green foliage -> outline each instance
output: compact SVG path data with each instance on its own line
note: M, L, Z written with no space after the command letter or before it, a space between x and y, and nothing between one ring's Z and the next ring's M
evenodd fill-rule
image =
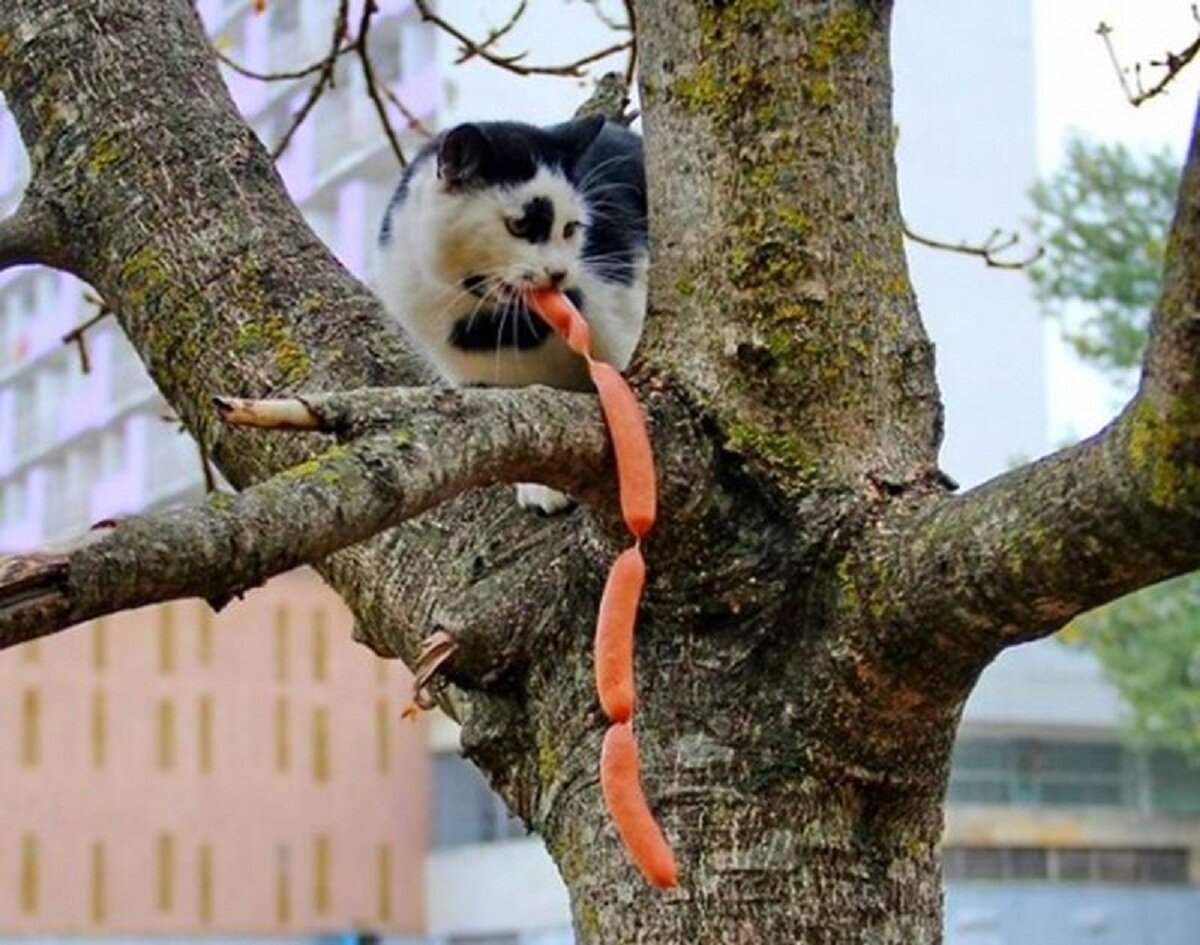
M1037 213L1035 229L1047 252L1030 273L1046 312L1059 320L1067 337L1081 357L1116 377L1125 378L1140 364L1150 314L1156 301L1179 176L1178 162L1166 151L1141 157L1119 144L1088 143L1075 138L1069 144L1063 169L1034 188L1032 196ZM1130 732L1141 744L1180 751L1200 760L1200 575L1199 571L1132 594L1083 617L1061 632L1061 640L1093 650L1131 709Z
M1124 377L1140 363L1149 315L1155 302L1179 177L1178 161L1167 151L1139 157L1121 144L1090 143L1077 138L1068 143L1065 165L1054 175L1036 185L1031 194L1037 212L1033 228L1045 248L1045 256L1030 270L1038 297L1048 314L1060 320L1065 336L1082 357L1111 374Z
M1119 600L1082 618L1063 632L1068 641L1085 645L1099 656L1108 675L1131 707L1130 732L1141 744L1181 751L1200 760L1200 573L1194 573L1154 586Z

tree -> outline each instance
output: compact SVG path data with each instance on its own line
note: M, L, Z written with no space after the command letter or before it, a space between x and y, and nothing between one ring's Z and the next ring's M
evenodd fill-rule
M1067 142L1065 166L1048 179L1035 185L1031 193L1036 212L1034 228L1046 251L1029 269L1039 298L1049 314L1063 324L1064 335L1082 357L1123 381L1140 365L1145 345L1149 315L1158 293L1170 222L1179 182L1179 162L1167 150L1140 158L1122 144L1090 143L1076 137Z
M1085 361L1098 365L1117 381L1127 382L1142 357L1147 338L1148 314L1159 287L1172 209L1179 182L1178 164L1167 151L1140 157L1123 146L1070 140L1063 168L1034 188L1032 196L1037 213L1035 227L1048 253L1029 271L1049 314L1063 322L1065 334ZM1081 618L1065 637L1093 650L1132 709L1132 734L1144 744L1178 750L1200 760L1200 574L1192 573L1125 597Z
M1049 635L1077 614L1144 585L1200 566L1200 331L1200 135L1193 133L1138 395L1102 434L953 497L935 465L942 424L931 351L906 273L893 161L887 1L636 2L652 219L651 314L632 378L651 414L665 516L646 547L652 574L637 645L644 779L681 862L683 888L667 897L646 887L631 869L602 808L595 773L601 728L591 681L589 638L602 576L618 539L605 434L592 397L555 391L430 389L370 294L334 261L288 202L268 157L233 109L188 0L10 0L0 8L0 81L32 158L33 180L21 206L0 230L0 260L61 266L91 283L113 309L165 396L240 493L176 512L122 521L81 546L10 561L0 611L0 642L10 645L122 607L196 593L217 602L278 572L311 561L353 608L363 642L414 663L431 629L456 640L445 701L464 722L463 745L515 811L544 836L568 886L581 942L937 942L940 938L939 840L950 752L961 708L981 670L1005 647ZM582 496L583 507L564 518L533 521L489 483L538 480ZM221 423L213 395L284 399L257 411L335 435L267 433Z

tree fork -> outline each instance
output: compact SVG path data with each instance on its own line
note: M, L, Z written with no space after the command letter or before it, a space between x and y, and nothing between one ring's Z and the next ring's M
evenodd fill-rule
M516 811L545 836L571 892L578 936L582 943L935 943L941 938L937 843L951 746L959 712L977 674L999 649L1121 592L1200 564L1200 425L1196 411L1200 148L1190 152L1141 397L1095 441L1007 474L959 498L947 497L934 461L942 427L929 347L905 272L893 159L887 38L890 3L865 0L642 0L637 4L652 215L651 311L634 381L648 406L663 480L663 525L647 544L650 577L638 639L639 733L648 795L680 856L683 889L664 898L642 886L604 816L595 771L603 727L592 688L590 638L603 572L613 550L603 503L546 521L520 512L507 489L478 490L316 562L356 613L359 637L381 652L419 660L421 640L440 630L461 644L443 670L464 724L464 745ZM0 82L31 155L38 192L59 228L1 230L5 255L68 261L110 304L166 397L233 483L243 489L315 458L313 435L230 430L218 422L210 401L218 393L256 399L428 381L368 291L348 275L301 220L257 140L236 114L188 0L13 0L0 6ZM39 593L62 577L56 562L17 579L19 594ZM465 460L464 477L502 478ZM505 391L517 411L538 394ZM1143 528L1145 521L1172 526L1166 539ZM1090 568L1079 589L1076 559Z

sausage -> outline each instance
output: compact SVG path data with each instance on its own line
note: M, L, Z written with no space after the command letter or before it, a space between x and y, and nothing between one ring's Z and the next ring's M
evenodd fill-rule
M640 782L638 750L631 726L627 723L617 723L609 727L604 739L601 755L601 785L607 806L619 833L634 862L649 882L660 888L675 887L678 882L678 872L673 854L647 805Z
M591 333L586 321L564 293L549 288L527 292L527 303L576 353L587 359L590 375L597 391L613 445L623 520L637 542L618 556L610 571L600 603L594 645L596 684L602 708L612 724L606 733L601 754L601 785L607 808L632 859L650 883L663 889L678 885L678 873L674 855L648 807L640 783L638 750L631 724L636 700L633 664L635 623L645 580L645 563L639 544L656 520L656 483L652 452L643 414L631 389L616 368L591 358Z
M601 705L607 717L613 722L626 722L631 719L635 703L634 666L634 631L639 603L645 579L645 564L639 547L635 545L618 556L610 571L600 603L594 645L594 658L597 689Z

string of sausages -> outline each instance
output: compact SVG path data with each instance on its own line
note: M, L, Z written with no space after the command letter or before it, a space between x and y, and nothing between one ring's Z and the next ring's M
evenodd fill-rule
M613 445L622 517L635 542L615 558L599 604L594 649L596 683L601 707L610 724L603 741L600 765L601 786L606 805L629 854L649 882L663 889L677 885L677 869L674 856L646 801L641 784L637 743L632 724L636 700L633 668L635 624L646 571L640 543L656 520L656 487L653 457L644 417L632 390L616 368L591 357L591 330L577 309L561 291L548 289L529 292L526 303L575 352L586 359Z

